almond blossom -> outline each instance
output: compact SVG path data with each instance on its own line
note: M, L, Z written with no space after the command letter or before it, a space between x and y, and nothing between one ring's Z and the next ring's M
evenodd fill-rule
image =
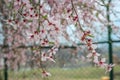
M47 58L49 57L47 57L45 52L42 52L41 57L41 61L47 61Z
M56 62L53 57L54 56L49 56L46 58L50 61L51 61L55 63Z
M43 39L42 41L41 39L41 46L49 46L49 41L47 39Z
M42 75L42 77L48 77L52 75L48 72L43 70Z
M115 65L116 64L106 64L105 67L106 72L104 73L110 72Z
M94 63L98 66L102 68L105 68L106 62L105 64L106 60L105 58L101 58L99 61L98 58L95 58L94 61Z
M46 60L50 61L55 62L55 61L52 56L48 56L46 53L42 52L41 59L41 61L48 61Z
M57 46L53 46L49 51L48 49L48 52L50 56L55 55L58 50L58 47Z
M97 58L101 55L95 51L93 51L93 52L88 54L87 57L90 58L92 57Z

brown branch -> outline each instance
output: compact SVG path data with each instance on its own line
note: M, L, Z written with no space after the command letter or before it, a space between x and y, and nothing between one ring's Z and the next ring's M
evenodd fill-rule
M76 15L78 16L78 14L73 3L73 0L71 0L72 7ZM77 22L78 20L78 24L80 28L80 30L84 32L84 29L83 31L82 27L80 23L80 20L78 18Z

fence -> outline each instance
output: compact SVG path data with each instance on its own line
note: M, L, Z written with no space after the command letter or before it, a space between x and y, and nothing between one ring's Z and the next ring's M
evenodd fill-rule
M73 55L70 55L68 54L72 52L71 51L70 49L75 49L75 47L71 47L67 46L64 48L67 49L62 51L64 52L57 52L59 53L63 53L63 55L58 55L58 57L62 57L62 59L57 61L59 62L57 63L60 63L56 65L54 64L53 66L49 66L51 67L50 70L53 74L53 77L50 78L50 80L56 80L57 77L57 79L58 80L58 78L63 78L63 80L67 80L68 77L68 80L74 80L74 78L79 80L79 78L81 79L82 77L82 80L90 79L94 80L93 79L97 80L101 78L101 77L105 75L106 74L101 74L105 72L100 69L93 68L91 64L87 63L83 64L85 63L79 62L79 58L76 62L75 59L76 58L72 58L77 56ZM26 69L22 70L23 71L19 73L21 74L11 72L8 70L7 63L6 64L7 60L8 59L4 58L4 80L11 80L11 79L13 77L15 78L13 79L12 80L22 80L28 76L28 74L32 76L31 78L30 76L28 80L33 80L33 79L33 75L35 79L36 76L37 78L36 80L40 79L42 80L41 77L39 77L41 72L36 71L36 69L34 69L31 71L28 70L28 72ZM111 36L112 32L111 26L109 24L108 26L108 41L104 41L92 43L94 44L98 44L98 45L102 44L102 46L106 44L108 44L108 53L109 53L108 55L109 63L113 63L113 51L114 47L113 46L115 45L112 45L120 42L120 40L112 40ZM119 77L116 75L120 75L120 73L119 68L120 68L118 64L115 68L115 72L114 73L114 69L111 71L109 75L110 79L110 80L114 80L114 75L116 79L117 76L119 80ZM79 44L79 45L83 46L85 44ZM24 78L21 79L20 78L21 75ZM4 46L5 49L8 46ZM69 53L65 53L69 51L70 50L70 52ZM109 22L109 15L108 17L107 16ZM78 61L78 62L76 65L75 63ZM45 48L50 48L48 47L47 47ZM69 60L72 59L72 61ZM25 80L26 80L28 79L24 79ZM20 46L19 48L21 48ZM67 62L69 63L66 63ZM16 76L13 76L14 75Z
M77 55L72 53L74 51L75 47L69 47L67 46L65 47L65 49L63 49L61 48L60 51L59 50L56 56L57 58L56 58L57 63L56 64L53 64L52 65L50 64L48 65L50 68L48 68L53 75L52 77L49 78L49 80L59 80L59 79L62 79L62 80L100 80L101 77L103 77L103 76L108 76L108 74L107 75L102 73L104 73L104 70L101 69L98 69L99 68L93 67L93 65L90 63L89 62L85 62L83 63L79 57L81 57L81 53L82 55L85 55L84 49L86 51L84 48L83 51L78 52ZM18 71L18 72L15 71L15 72L12 72L12 71L8 70L7 64L6 63L7 62L7 59L6 58L4 58L4 80L42 80L41 76L40 76L41 74L40 73L41 73L41 70L35 67L35 68L31 68L28 65L27 68L24 67L24 68L21 69L21 70ZM117 51L117 50L115 50L116 49L116 47L113 46L116 46L116 43L119 44L120 40L112 40L112 39L110 39L110 36L111 35L109 31L109 38L108 38L108 41L96 42L92 44L97 44L97 45L100 45L100 47L104 47L104 48L100 48L97 51L101 53L109 53L109 54L104 54L104 56L107 56L106 58L110 59L108 61L109 61L109 63L113 63L113 60L115 61L119 61L114 63L118 63L118 65L115 66L115 69L112 70L109 75L110 78L110 80L119 80L119 76L118 75L120 75L120 71L119 71L120 70L120 67L119 67L120 66L119 63L120 63L119 60L114 60L114 59L117 59L118 58L119 59L119 57L114 57L114 59L113 59L113 52L115 53L115 51ZM78 44L82 46L85 46L83 44ZM120 46L118 45L118 47L117 48L119 48ZM45 49L46 49L50 47L47 47ZM108 50L106 49L105 48L108 48ZM101 52L103 50L104 52ZM103 49L105 49L104 51ZM105 50L107 50L106 52ZM82 54L83 52L84 54ZM116 71L114 72L114 70ZM116 77L114 78L114 76ZM99 50L102 49L102 50ZM58 55L61 54L61 55ZM3 80L1 79L1 80ZM110 40L109 39L110 39ZM115 45L114 44L115 44ZM119 50L119 49L118 50ZM72 53L72 54L71 54Z

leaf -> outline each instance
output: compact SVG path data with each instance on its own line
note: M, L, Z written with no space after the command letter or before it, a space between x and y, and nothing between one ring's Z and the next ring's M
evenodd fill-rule
M54 42L49 42L49 44L54 44Z
M32 3L32 0L30 0L30 3Z
M37 50L37 48L32 48L32 50Z
M77 27L77 23L76 22L75 27Z
M97 18L99 14L99 13L97 11L96 16Z
M47 15L45 15L43 16L41 17L45 19L47 18Z
M65 20L66 21L63 17L63 19L61 19L61 24L64 24Z
M37 28L37 32L40 32L39 28L38 30Z
M90 34L87 36L94 38L94 36Z
M12 2L8 3L8 8L12 8L12 3L10 3Z
M32 22L34 20L28 20L28 22Z

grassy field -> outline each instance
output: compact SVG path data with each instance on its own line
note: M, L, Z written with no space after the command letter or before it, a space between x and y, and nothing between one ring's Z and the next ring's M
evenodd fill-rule
M9 80L102 80L100 79L104 76L108 76L109 75L104 73L106 72L102 69L93 67L84 67L80 68L72 68L74 69L70 68L72 69L68 68L63 68L65 69L61 68L50 68L49 70L52 74L51 78L50 76L49 79L45 79L41 78L41 70L39 69L28 70L24 70L16 72L10 72L9 70ZM119 65L116 69L115 67L115 70L120 70L120 66ZM119 80L120 79L119 75L115 80Z

